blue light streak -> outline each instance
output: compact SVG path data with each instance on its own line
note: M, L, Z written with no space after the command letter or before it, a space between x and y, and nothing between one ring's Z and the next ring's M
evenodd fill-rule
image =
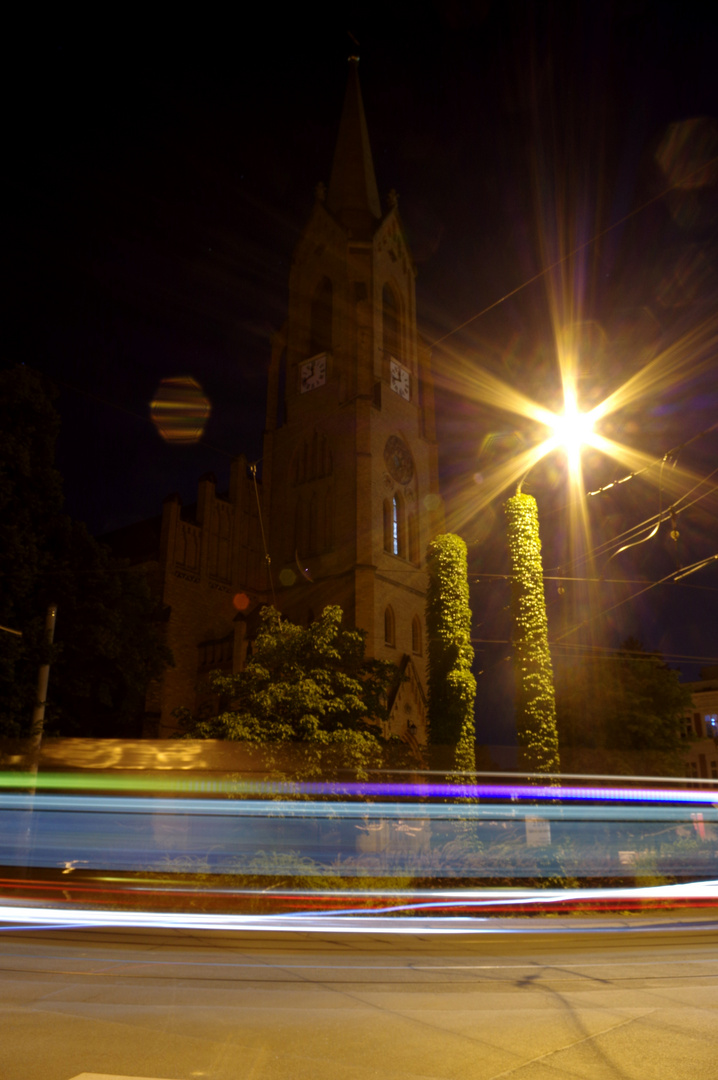
M594 821L600 820L683 821L687 818L680 802L664 806L658 805L662 792L654 791L652 799L638 805L583 805L574 803L567 806L556 805L556 788L551 803L541 806L486 802L474 804L361 802L331 802L247 799L239 801L220 799L186 799L107 796L0 794L0 809L43 812L58 811L73 813L120 813L130 815L187 815L203 817L257 817L270 819L427 820L524 820L526 816L555 820ZM718 791L714 791L711 803L701 803L704 821L718 821Z

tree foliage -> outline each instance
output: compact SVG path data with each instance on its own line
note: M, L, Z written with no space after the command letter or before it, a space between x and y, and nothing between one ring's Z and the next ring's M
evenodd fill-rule
M467 574L467 551L465 542L456 535L448 533L439 536L429 544L427 551L427 567L429 578L426 607L428 646L429 733L431 742L437 745L455 745L455 765L459 771L475 771L474 705L476 693L476 682L471 670L474 654L471 644L471 615Z
M576 748L618 751L657 751L669 754L675 753L681 745L681 719L691 711L691 695L689 690L680 684L678 673L668 667L658 654L646 652L638 640L627 639L617 654L583 657L557 667L557 711L561 743Z
M359 778L365 778L370 767L378 767L382 761L382 747L377 734L377 724L388 719L386 698L397 669L387 661L365 660L365 633L341 629L342 609L336 605L325 608L320 618L304 628L285 619L270 605L261 612L260 627L245 669L234 675L211 674L211 685L221 707L206 717L193 717L184 710L180 711L185 737L239 740L263 748L269 769L280 773L291 754L291 771L296 778L319 777L323 763L332 757L335 767L352 770Z
M43 632L47 604L56 602L58 611L44 730L49 734L107 736L137 735L147 684L172 659L162 642L157 605L141 572L131 570L92 538L83 523L75 522L63 510L62 481L53 461L60 420L52 402L52 389L31 369L21 366L0 372L0 430L4 433L0 458L0 624L22 632L22 637L0 632L0 735L20 737L28 734L35 700L38 663L48 657Z
M512 571L511 604L513 627L513 659L516 689L517 734L519 743L524 749L525 763L530 772L558 772L560 768L552 663L548 643L548 635L537 505L534 497L519 492L505 503L508 544Z

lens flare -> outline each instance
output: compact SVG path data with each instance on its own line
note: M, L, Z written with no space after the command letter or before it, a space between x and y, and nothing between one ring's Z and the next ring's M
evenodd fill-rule
M565 389L564 406L563 414L554 417L551 425L557 445L563 447L566 452L572 477L580 471L580 455L582 447L586 444L593 444L593 426L594 420L593 413L583 413L579 410L575 393L572 389Z
M200 385L192 376L186 375L163 379L159 385L150 406L151 418L159 434L165 441L175 444L190 444L198 442L202 436L211 411L211 406Z

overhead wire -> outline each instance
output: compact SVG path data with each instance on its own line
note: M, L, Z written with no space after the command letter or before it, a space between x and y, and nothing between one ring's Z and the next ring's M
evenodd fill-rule
M645 587L618 601L610 606L599 611L571 627L553 641L558 642L594 621L598 618L611 612L658 586L674 579L676 575L685 576L702 568L709 563L718 559L718 553L706 559L702 559L688 567L673 571L658 581L648 583Z
M718 162L718 154L655 195L610 225L596 233L590 238L532 276L442 336L430 343L431 348L436 347L533 283L594 243L598 240L663 198L671 192L684 186L692 177Z
M557 641L549 641L549 645L552 651L557 647L564 650L568 653L599 653L606 654L606 658L625 657L654 660L659 656L662 660L678 662L702 663L707 665L718 664L718 656L702 656L687 654L659 653L648 651L644 652L616 647L601 646ZM511 639L485 639L471 637L471 645L513 645Z
M667 511L654 514L612 538L603 542L567 563L553 569L571 568L580 565L590 559L604 554L623 539L634 536L642 530L651 529L657 521L658 525L669 516L672 510L676 515L685 511L709 495L718 492L718 486L713 486L684 506L679 505L703 485L708 483L712 477L718 473L718 467L698 480L696 484L676 500Z
M543 581L567 582L599 584L637 584L644 585L650 583L644 578L639 579L625 578L610 578L582 576L554 575L543 574ZM482 579L489 581L510 581L512 576L508 573L496 573L481 572L472 574L473 583L480 584ZM708 586L684 585L683 588L697 589L704 591L718 592L718 587ZM666 584L675 584L676 579ZM665 583L656 581L652 584ZM713 560L712 556L706 561Z
M617 480L611 482L593 491L586 492L586 497L593 497L604 493L614 487L624 483L641 475L649 471L657 465L661 465L694 442L718 428L718 423L714 423L684 442L668 451L664 455L642 469L636 470Z

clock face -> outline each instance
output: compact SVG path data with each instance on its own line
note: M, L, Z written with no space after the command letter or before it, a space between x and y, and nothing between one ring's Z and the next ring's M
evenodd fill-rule
M390 363L390 385L392 390L400 395L406 400L410 400L410 376L409 371L396 361L392 359Z
M322 354L311 359L305 362L300 365L300 392L304 393L324 385L326 381L326 355Z
M407 445L399 436L393 435L387 440L384 451L384 458L387 469L393 479L402 484L407 484L412 478L414 471L414 466L411 453Z

